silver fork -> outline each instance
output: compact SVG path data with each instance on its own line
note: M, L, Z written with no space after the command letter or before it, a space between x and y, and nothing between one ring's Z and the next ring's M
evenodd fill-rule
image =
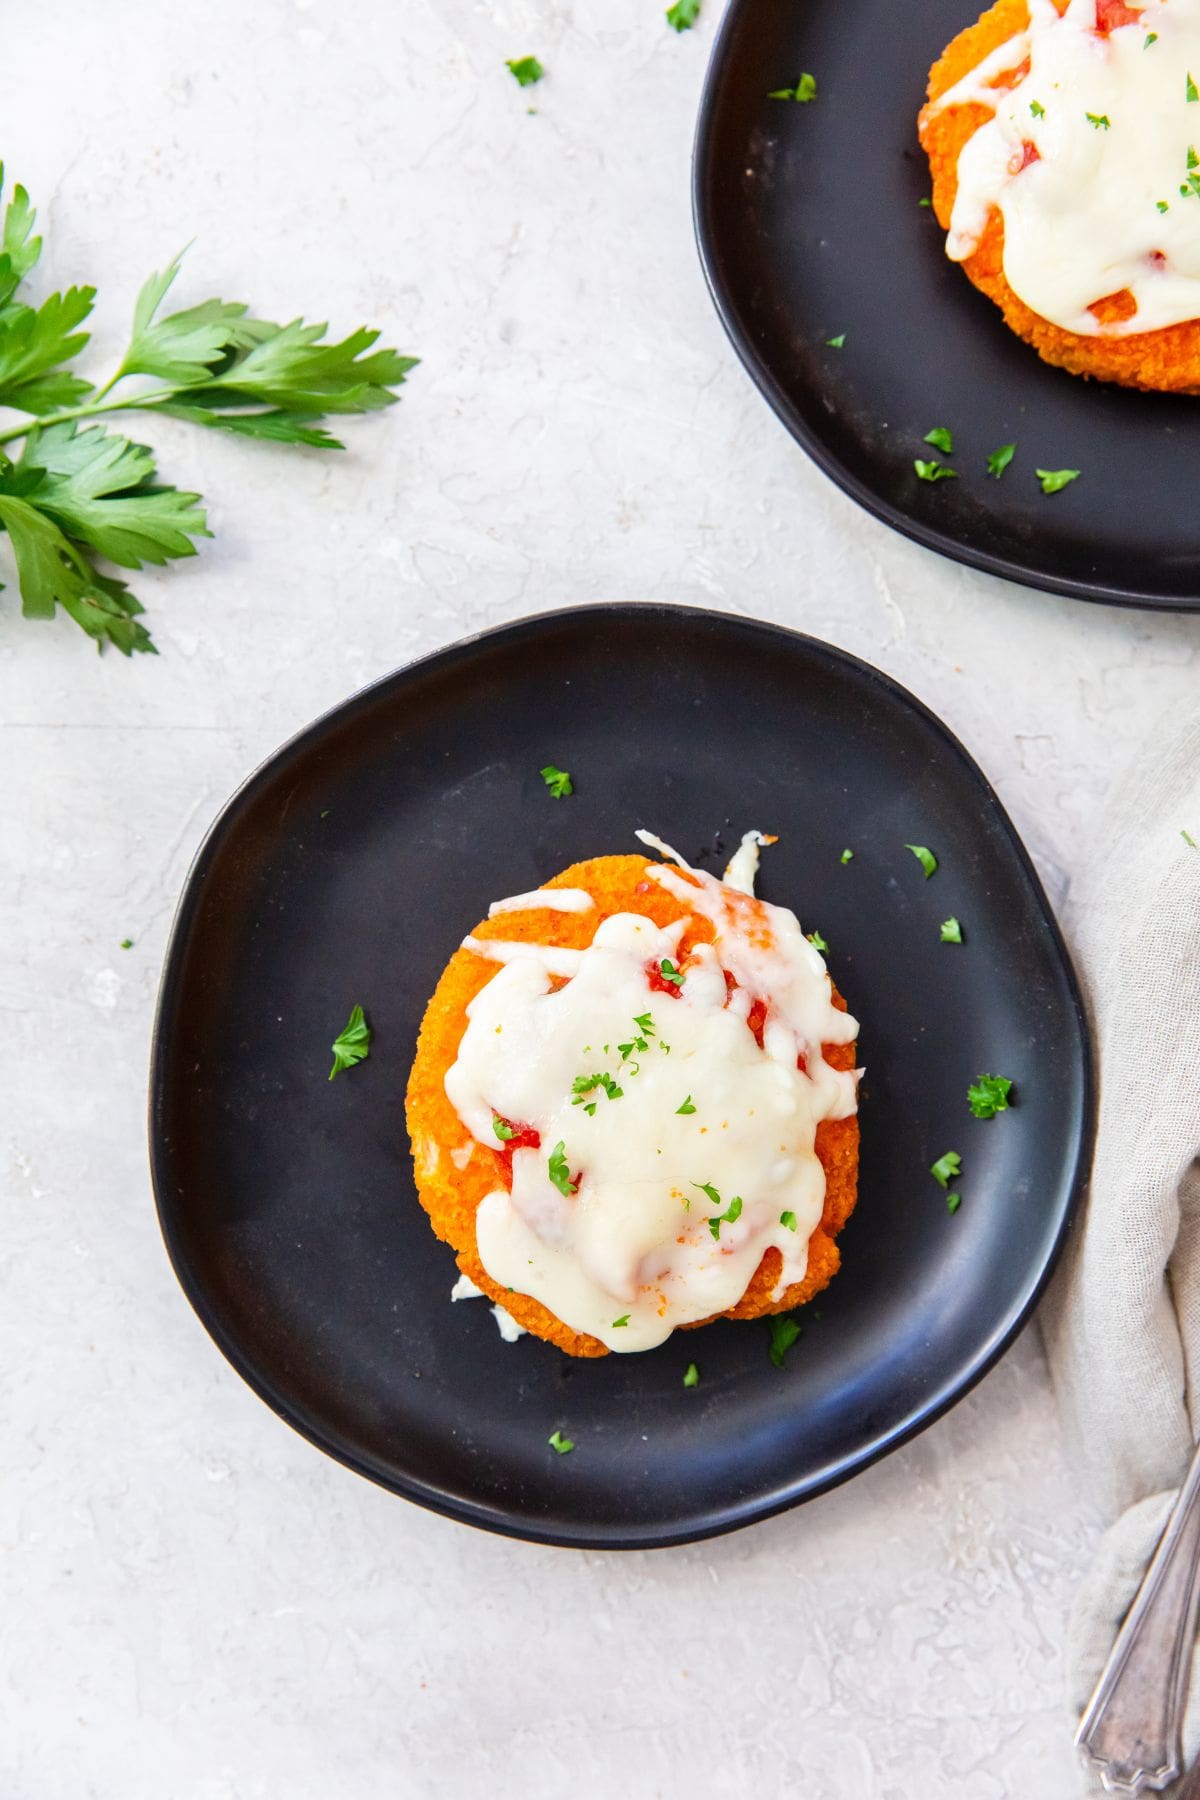
M1182 1488L1150 1564L1077 1731L1074 1741L1108 1793L1135 1796L1147 1790L1161 1791L1178 1778L1183 1768L1182 1727L1200 1600L1200 1449L1198 1445ZM1172 1800L1200 1800L1200 1763L1182 1790Z

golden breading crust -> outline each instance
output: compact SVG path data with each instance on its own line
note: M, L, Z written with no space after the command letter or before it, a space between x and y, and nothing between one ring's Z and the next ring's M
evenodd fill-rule
M1189 321L1150 332L1117 338L1086 336L1062 329L1029 308L1010 288L1003 269L1004 225L1000 211L993 208L978 247L962 265L970 280L999 306L1009 327L1046 361L1080 375L1143 389L1188 393L1200 393L1200 320ZM935 111L927 104L918 118L919 140L929 159L933 182L933 206L940 224L948 230L957 188L958 159L966 142L991 115L989 109L973 102ZM1027 26L1030 17L1026 0L999 0L954 39L931 69L927 91L930 104L970 73L991 52ZM1136 302L1126 289L1120 294L1097 297L1092 309L1103 323L1131 317ZM1061 14L1068 0L1054 0ZM1122 22L1119 10L1113 23Z
M496 965L460 948L445 968L423 1018L406 1103L418 1194L437 1235L455 1249L459 1269L528 1330L575 1356L605 1355L608 1348L592 1335L574 1332L534 1298L508 1290L491 1281L478 1258L474 1212L487 1192L510 1185L510 1166L502 1151L474 1144L446 1096L444 1082L467 1025L466 1007L496 971ZM663 926L684 916L687 908L645 875L650 863L642 856L605 856L574 864L543 886L583 888L593 896L597 909L583 916L539 910L504 914L475 926L476 937L534 941L574 948L588 947L600 919L633 910ZM730 1317L751 1318L801 1305L827 1286L841 1263L835 1239L854 1207L857 1191L858 1123L855 1117L818 1125L815 1150L826 1172L827 1188L823 1216L810 1242L808 1272L776 1301L770 1298L782 1265L778 1250L769 1248ZM854 1068L854 1046L825 1046L825 1058L834 1068ZM713 939L712 927L697 918L680 947ZM450 1153L473 1146L469 1160L459 1170ZM842 1011L846 1004L834 989L833 1002Z

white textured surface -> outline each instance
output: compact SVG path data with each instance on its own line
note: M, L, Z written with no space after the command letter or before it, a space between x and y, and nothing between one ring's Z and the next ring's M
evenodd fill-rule
M207 4L74 1L22 14L20 69L7 69L2 150L42 207L49 277L100 283L99 350L114 346L141 277L194 234L184 298L216 291L351 326L367 318L426 360L390 416L349 428L350 454L326 459L160 429L165 473L208 494L216 539L191 566L138 579L163 656L98 660L74 627L26 625L0 600L2 1110L0 1608L0 1795L5 1800L366 1800L366 1796L794 1796L819 1800L1063 1800L1071 1761L1059 1704L1064 1613L1094 1531L1063 1458L1039 1348L1030 1336L960 1409L906 1451L808 1509L707 1547L617 1559L528 1548L468 1532L373 1490L293 1437L228 1370L174 1287L153 1222L142 1135L152 998L170 913L193 847L226 793L283 735L411 655L517 613L598 596L711 602L800 625L877 661L941 711L994 778L1056 895L1083 860L1109 778L1197 688L1200 622L1082 607L968 575L888 534L835 492L773 421L736 365L701 286L689 220L689 136L713 23L677 39L649 0L574 7L542 0ZM532 49L550 78L522 95L501 65Z

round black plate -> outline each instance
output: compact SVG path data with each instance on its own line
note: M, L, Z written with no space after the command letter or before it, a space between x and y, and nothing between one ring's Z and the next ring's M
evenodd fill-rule
M694 206L701 256L717 308L738 353L763 394L813 459L866 509L920 543L993 573L1079 598L1175 609L1200 607L1200 537L1195 530L1191 474L1200 455L1200 408L1193 398L1140 394L1075 378L1044 364L1004 326L998 311L947 258L933 211L918 206L931 187L915 124L930 66L949 40L979 13L979 0L732 0L709 67L694 158ZM959 479L925 483L914 474L913 459L937 456L921 440L936 425L953 431ZM806 105L770 99L769 91L793 84L802 69L816 75L818 96ZM1054 496L1044 496L1034 468L1079 468L1082 478ZM1018 445L1014 462L999 481L986 473L986 456L1009 441ZM826 344L845 333L841 350Z
M152 1166L162 1228L181 1285L221 1348L260 1395L319 1446L383 1485L462 1520L548 1543L635 1548L687 1541L755 1520L842 1480L932 1420L987 1370L1028 1316L1062 1239L1091 1138L1089 1054L1073 973L1037 878L997 799L965 751L913 697L847 653L773 627L682 607L595 606L526 620L443 651L357 695L281 749L231 800L202 847L183 894L163 977L152 1070ZM450 1304L453 1257L433 1236L414 1194L402 1104L419 1019L444 963L493 897L526 890L579 857L632 850L643 823L713 869L750 824L781 834L765 857L760 889L828 937L834 974L860 1020L866 1071L860 1205L843 1237L844 1268L779 1370L763 1322L686 1331L649 1354L577 1361L530 1337L506 1347L483 1301ZM329 1044L355 1003L364 1004L375 1034L369 1061L328 1083ZM984 1070L1016 1079L1020 1106L988 1124L971 1119L965 1089ZM950 1148L963 1155L962 1208L953 1218L928 1166ZM575 797L553 800L537 773L550 760L573 772ZM942 865L928 882L905 841L931 845ZM941 945L939 921L960 917L967 943ZM558 1427L577 1445L560 1458L545 1440ZM701 1384L681 1386L693 1358Z

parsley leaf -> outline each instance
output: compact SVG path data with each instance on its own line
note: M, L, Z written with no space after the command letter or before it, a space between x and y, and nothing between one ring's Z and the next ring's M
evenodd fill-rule
M806 934L807 939L820 954L825 955L829 954L829 945L818 930Z
M550 1447L554 1449L559 1455L565 1455L571 1452L575 1446L573 1440L564 1436L560 1430L556 1428L547 1441Z
M495 1136L502 1142L507 1142L517 1135L516 1128L508 1123L498 1115L494 1115L492 1125Z
M1158 41L1158 34L1155 32L1150 32L1144 40L1143 49L1147 48L1154 43Z
M1075 469L1052 470L1036 469L1035 474L1041 484L1043 492L1048 495L1056 493L1077 479L1082 471Z
M1014 456L1016 447L1016 443L1009 443L1000 447L988 456L987 461L988 472L998 480L1010 464Z
M961 1204L961 1195L957 1192L952 1192L947 1194L947 1209L950 1214L956 1213Z
M583 1105L586 1096L594 1092L597 1088L602 1089L611 1102L623 1097L624 1091L616 1082L613 1076L605 1071L591 1075L582 1075L575 1078L572 1085L573 1105ZM590 1113L594 1114L595 1104L584 1108Z
M1200 97L1196 84L1190 72L1188 72L1186 80L1186 87L1185 94L1187 103L1195 103Z
M963 938L961 925L957 918L952 917L941 923L939 929L940 941L944 943L963 944Z
M1181 835L1187 845L1193 848L1198 848L1197 842L1188 831L1186 828L1181 828Z
M1169 210L1169 205L1167 201L1163 200L1156 201L1156 208L1160 213L1164 213Z
M847 334L844 332L825 341L828 347L840 348L844 347Z
M807 104L815 98L817 90L816 80L811 73L803 72L798 78L795 86L770 91L767 97Z
M695 24L701 10L701 0L676 0L666 11L665 16L669 25L678 33L688 30Z
M506 66L510 71L520 87L524 88L537 83L543 78L545 72L543 67L535 56L528 55L522 58L506 60Z
M961 1171L961 1155L954 1151L947 1151L931 1167L930 1171L934 1178L943 1188L947 1188L951 1179L957 1178Z
M134 569L196 554L193 538L209 535L198 495L156 485L152 451L97 425L79 426L73 421L32 428L16 467L41 473L41 479L31 491L32 503L78 543L86 543L93 552L121 566Z
M362 1006L356 1005L352 1008L347 1024L339 1034L332 1046L334 1061L328 1078L331 1082L338 1073L359 1063L367 1058L373 1032L365 1020Z
M618 1328L629 1326L630 1314L625 1314L613 1320L611 1328Z
M938 860L926 846L914 844L906 844L904 847L908 848L923 868L926 880L931 878L938 869Z
M663 980L676 986L682 986L686 978L685 974L680 972L676 964L669 959L663 958L660 965L660 973Z
M697 1365L693 1362L688 1365L688 1367L683 1377L683 1386L686 1388L693 1388L697 1386L699 1381L699 1373Z
M1110 130L1110 121L1107 115L1098 115L1091 113L1085 113L1087 119L1092 125L1094 129L1099 129Z
M1034 100L1030 104L1029 110L1032 116L1036 118L1041 118L1045 116L1045 110L1039 101Z
M652 1015L648 1013L634 1016L633 1021L640 1032L648 1036L657 1035Z
M1009 1097L1013 1084L1011 1079L985 1074L968 1088L968 1100L972 1114L978 1119L989 1119L1010 1107Z
M794 1211L790 1210L786 1210L780 1214L780 1224L793 1232L797 1232L798 1226L797 1216Z
M926 433L923 441L942 451L946 455L953 454L953 442L952 435L949 429L944 427L935 427Z
M853 849L845 848L842 852L839 860L844 865L854 858L854 854Z
M739 1218L743 1209L743 1199L739 1196L734 1196L731 1200L729 1206L724 1212L709 1218L707 1222L710 1232L715 1240L719 1240L721 1223L734 1223Z
M550 1154L547 1167L550 1181L564 1197L572 1197L578 1190L578 1182L572 1182L565 1156L565 1140L559 1140Z
M76 329L90 315L96 289L85 286L50 295L37 310L19 303L8 305L0 316L0 405L39 416L76 404L91 391L91 383L61 371L59 365L79 354L89 341L89 334Z
M541 777L554 798L568 797L574 792L572 779L569 773L549 763L540 770Z
M696 1186L700 1191L704 1192L713 1204L719 1207L722 1204L721 1195L712 1184L707 1183L703 1184L693 1182L691 1185Z
M690 1093L676 1110L676 1116L696 1114L696 1108L692 1101Z
M123 950L127 950L133 948L133 940L129 938L121 940L119 947Z
M957 472L933 460L915 459L913 466L918 476L922 481L935 482L942 479L957 478Z
M772 1363L777 1369L782 1369L785 1355L794 1344L800 1335L800 1326L791 1315L771 1315L768 1321L770 1332L769 1356Z

